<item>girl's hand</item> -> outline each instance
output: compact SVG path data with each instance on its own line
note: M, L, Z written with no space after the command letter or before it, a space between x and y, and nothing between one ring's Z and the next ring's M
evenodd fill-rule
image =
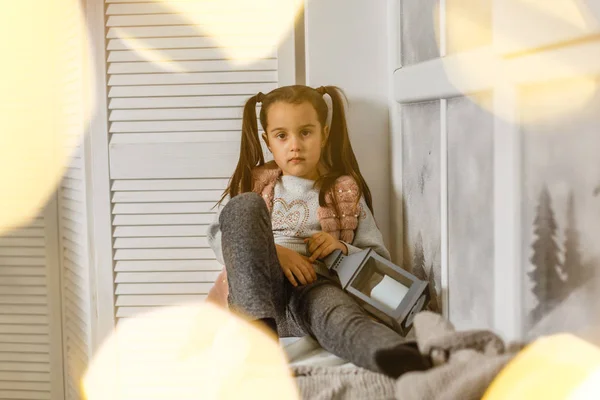
M304 285L314 282L317 278L315 270L311 262L309 262L308 258L301 255L294 251L279 245L276 245L278 260L279 258L280 265L286 277L294 287L298 286L298 281L303 285Z
M336 239L327 232L319 232L304 240L305 243L308 243L308 251L311 255L308 261L312 263L319 259L324 258L337 249L341 250L347 256L348 250L345 244Z

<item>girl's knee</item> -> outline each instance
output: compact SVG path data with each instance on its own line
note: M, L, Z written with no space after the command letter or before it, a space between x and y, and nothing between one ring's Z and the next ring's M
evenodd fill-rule
M232 218L238 221L241 219L252 218L263 216L268 216L268 210L264 200L256 193L252 192L248 192L237 195L228 202L221 213L220 220L224 218Z

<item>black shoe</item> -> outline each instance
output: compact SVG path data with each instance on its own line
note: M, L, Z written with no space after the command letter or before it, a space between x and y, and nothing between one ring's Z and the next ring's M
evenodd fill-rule
M399 345L393 348L380 350L375 353L375 361L381 372L395 379L407 372L418 371L424 371L430 369L432 366L431 360L426 356L422 355L418 349L416 343L412 342Z
M269 333L273 333L277 339L279 337L276 322L274 318L262 318L257 320L259 322L266 326Z

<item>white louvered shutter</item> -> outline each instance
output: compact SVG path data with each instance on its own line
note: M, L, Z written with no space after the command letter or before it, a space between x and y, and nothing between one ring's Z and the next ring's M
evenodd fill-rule
M62 117L61 134L63 144L71 158L57 192L58 214L58 240L61 277L62 319L63 342L64 396L65 400L78 400L84 398L80 392L81 380L90 362L92 327L90 269L88 246L88 230L85 192L86 188L83 153L83 136L86 132L86 109L89 105L86 99L87 83L86 74L87 44L82 35L86 30L83 12L74 6L62 11L63 23L56 28L64 44L61 49L62 61L70 73L57 85L60 97L59 112Z
M215 216L213 207L225 188L237 162L241 137L243 105L248 98L260 91L267 92L280 85L292 84L294 75L293 40L265 49L265 56L250 63L231 62L231 54L215 41L196 18L172 8L176 3L107 0L105 9L108 94L109 148L113 235L115 310L117 319L127 318L159 306L205 299L221 268L207 242L206 229ZM223 35L237 36L238 58L248 56L257 38L275 34L268 25L255 20L256 35L243 35L239 24L223 21L229 28ZM243 20L260 17L245 9L227 9L225 2L207 1L212 18ZM284 63L288 71L284 75L280 71Z
M47 247L53 240L47 236L55 224L43 217L45 212L40 212L40 216L27 226L0 236L0 399L20 399L51 400L60 395L59 390L53 390L52 379L60 379L59 375L51 376L51 370L58 375L62 374L61 366L54 363L55 356L61 356L60 331L55 335L57 321L52 318L56 298L51 298L55 292L51 289L52 273L58 272L47 265L52 264L47 253Z

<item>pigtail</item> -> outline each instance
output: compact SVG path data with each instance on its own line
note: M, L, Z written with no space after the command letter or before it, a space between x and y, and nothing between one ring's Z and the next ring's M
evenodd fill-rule
M252 189L252 169L257 166L264 165L264 160L263 151L259 141L256 111L257 102L262 101L263 94L259 93L248 100L245 105L243 113L242 132L239 161L226 189L221 198L217 204L221 204L228 195L231 199L241 193L250 192Z
M371 192L362 175L355 155L350 142L349 137L343 99L345 97L340 89L334 86L322 86L316 90L321 94L327 94L331 97L332 103L332 117L329 138L322 156L322 161L329 173L321 177L319 200L320 205L325 206L325 193L334 189L335 182L341 175L349 175L353 177L359 188L359 199L362 194L369 208L373 212ZM331 196L335 201L335 196Z

